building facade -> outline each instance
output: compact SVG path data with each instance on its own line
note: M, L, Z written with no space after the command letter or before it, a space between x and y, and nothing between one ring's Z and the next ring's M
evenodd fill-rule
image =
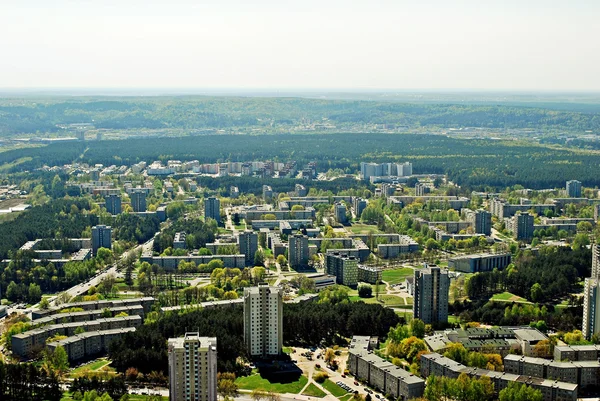
M534 216L526 212L521 212L514 215L510 221L510 230L513 234L513 238L517 240L529 240L533 238L534 224Z
M450 281L447 270L443 270L434 265L426 266L422 269L416 269L414 273L414 291L413 316L420 319L427 324L431 324L439 322L447 322L448 318L448 297Z
M131 206L134 212L144 212L147 210L146 199L146 191L137 189L130 193Z
M204 215L205 219L210 218L214 219L219 225L221 221L220 214L220 200L214 197L210 197L205 199L204 206Z
M354 287L358 285L358 258L335 252L333 253L328 253L325 255L326 259L326 264L325 268L327 274L332 275L336 277L336 282L345 286Z
M244 340L250 356L264 358L271 356L279 355L282 350L283 334L283 290L278 287L273 287L266 285L261 285L257 287L248 287L244 289Z
M246 266L254 266L254 256L258 249L258 235L256 232L249 230L239 233L237 240L240 252L240 253L245 255Z
M483 234L487 236L491 236L492 220L492 214L485 210L476 210L474 211L470 210L466 212L466 217L467 221L471 223L476 234Z
M169 400L174 401L217 401L217 339L213 337L202 337L197 333L186 333L184 337L168 339L169 385Z
M112 194L105 197L105 205L107 212L111 214L112 215L117 215L121 213L122 211L122 206L121 199L120 195Z
M580 198L582 193L582 183L579 181L575 180L571 180L566 182L566 188L567 196L573 198Z
M111 249L112 241L112 228L109 226L102 225L98 225L91 228L92 236L92 253L96 257L98 249L103 248Z
M288 236L289 247L288 250L288 263L292 269L302 269L308 267L309 257L309 242L308 236L298 234Z

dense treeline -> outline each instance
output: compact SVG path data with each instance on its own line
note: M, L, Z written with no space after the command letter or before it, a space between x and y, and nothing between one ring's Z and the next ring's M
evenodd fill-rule
M112 227L114 231L114 238L120 240L137 243L142 243L148 241L160 229L160 222L157 216L145 216L143 217L126 213L124 213L117 216L113 221Z
M41 298L42 293L53 293L67 289L86 280L95 274L102 265L96 258L84 261L75 261L69 262L59 267L48 261L42 261L36 264L31 258L31 253L19 251L7 266L0 268L0 285L6 298L13 302L24 301L36 304Z
M454 104L430 104L290 98L212 97L187 96L189 97L94 98L18 99L7 99L0 103L0 135L20 133L51 132L60 131L58 124L83 123L93 123L97 128L114 129L217 129L231 127L279 127L285 129L306 120L319 121L325 118L337 125L352 124L390 124L409 127L454 127L523 128L573 130L595 130L600 128L600 118L597 112L586 113L529 107L518 107L498 105Z
M247 356L243 340L243 313L240 305L226 308L194 310L179 314L166 314L153 323L142 326L135 333L130 333L111 344L109 355L113 366L121 373L132 366L143 373L167 371L167 338L182 336L187 331L198 331L203 336L216 336L218 340L218 371L237 371L236 358ZM359 303L326 303L284 304L283 333L284 343L291 345L300 344L318 344L323 341L328 344L356 335L377 335L384 338L391 327L395 326L402 320L391 310L378 305Z
M552 305L542 305L501 302L489 302L485 300L472 302L468 301L460 302L456 302L451 305L451 312L455 314L460 314L460 322L477 322L497 326L514 326L527 325L532 322L536 323L540 321L544 321L546 325L554 330L567 332L581 328L583 312L583 307L575 302L566 308L556 308Z
M328 303L293 304L286 304L284 308L284 342L294 345L304 345L324 343L331 344L337 341L339 337L348 338L354 335L370 335L384 338L389 331L390 327L394 327L403 320L390 309L384 308L379 305L367 304L361 302L353 303L347 303L343 302L332 305Z
M62 398L62 394L58 377L55 373L48 373L43 368L39 368L32 364L6 364L0 361L0 399L7 401L26 401L35 400L58 401Z
M186 247L191 250L205 247L206 243L213 243L218 229L215 220L206 222L198 218L190 218L188 219L179 219L173 222L170 226L165 228L154 240L154 251L161 253L166 249L173 246L173 240L176 232L186 232Z
M27 241L42 238L80 238L86 227L96 225L98 221L98 217L89 213L90 207L89 201L84 199L70 199L68 200L55 200L45 205L32 207L29 211L20 215L14 220L0 224L0 260L10 257L10 252L19 248Z
M555 148L523 142L491 140L465 140L437 135L341 134L323 135L280 135L276 136L230 135L209 135L174 138L151 138L93 142L86 143L87 149L80 160L93 164L130 164L142 161L177 159L184 160L198 160L204 163L213 162L263 160L296 160L300 168L310 161L317 161L317 167L320 172L336 169L357 173L361 161L391 162L396 161L409 161L413 163L415 173L447 173L450 179L460 185L475 188L491 187L504 188L517 184L530 188L563 187L566 180L577 179L587 186L600 186L600 178L595 172L600 166L600 155ZM71 162L84 152L80 143L51 144L42 148L28 148L0 153L0 164L19 161L10 171L30 170L46 164L59 165Z
M483 272L476 274L469 278L466 288L468 296L472 299L487 297L491 294L507 291L535 302L541 302L555 300L572 292L574 285L584 278L591 275L591 250L584 248L573 250L569 247L546 247L539 250L539 255L523 254L516 260L514 265L502 271Z

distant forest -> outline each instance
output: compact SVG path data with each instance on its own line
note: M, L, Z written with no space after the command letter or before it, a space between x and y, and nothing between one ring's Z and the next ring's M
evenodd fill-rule
M579 179L587 186L600 186L600 155L587 151L565 149L519 141L482 140L466 140L437 135L413 134L355 134L297 135L208 135L173 138L140 138L117 141L96 141L81 143L52 144L45 147L19 149L0 153L0 166L6 163L13 163L5 172L12 172L35 169L44 165L60 165L77 161L110 165L129 165L141 161L178 159L183 160L198 160L202 163L234 161L268 160L297 161L300 168L310 161L316 161L318 171L324 172L330 169L341 169L349 173L357 173L361 161L391 162L411 161L416 174L430 173L447 174L450 179L460 185L474 189L488 187L502 188L518 184L535 189L564 186L566 180Z
M96 128L111 129L190 129L206 129L270 127L274 124L281 128L290 127L304 121L320 122L326 119L335 125L354 124L384 124L411 128L430 127L457 128L462 127L505 128L525 128L541 130L596 131L600 128L600 109L593 104L571 110L557 110L550 107L521 107L517 105L473 104L436 104L346 100L330 100L295 98L274 98L181 96L177 97L87 97L70 98L52 97L30 98L0 98L0 137L14 134L55 132L60 131L59 124L92 123Z

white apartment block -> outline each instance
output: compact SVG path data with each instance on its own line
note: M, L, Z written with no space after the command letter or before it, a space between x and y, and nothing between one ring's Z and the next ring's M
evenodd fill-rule
M244 340L250 356L255 357L265 357L273 355L279 355L282 349L283 335L282 325L283 319L283 308L282 289L278 287L273 287L266 285L261 285L257 287L244 288Z
M198 333L186 333L184 337L172 338L168 340L169 381L170 385L169 396L170 401L217 401L217 339L213 337L200 337Z

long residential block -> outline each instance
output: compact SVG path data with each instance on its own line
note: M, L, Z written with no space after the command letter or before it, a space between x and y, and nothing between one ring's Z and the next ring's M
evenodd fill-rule
M354 336L349 347L348 368L351 374L357 378L365 381L371 386L380 390L385 394L389 394L393 399L406 400L421 397L423 394L426 382L422 379L376 355L370 351L372 342L369 336Z
M426 378L432 374L439 377L443 376L455 379L462 373L464 373L471 377L480 377L485 376L489 377L494 385L495 392L498 393L505 388L512 382L522 383L540 391L544 401L576 401L577 397L578 385L576 384L530 376L501 372L490 371L485 369L474 368L468 367L436 353L421 355L421 375Z
M532 357L513 355L507 355L504 359L504 367L506 372L509 373L563 381L564 382L578 384L581 388L592 387L596 387L600 382L600 363L598 360L592 361L573 361L564 362Z
M139 327L142 323L142 317L135 315L113 318L104 318L91 321L56 324L45 326L12 336L11 343L13 353L21 357L26 357L30 355L37 349L42 349L46 344L47 339L58 335L70 337L76 334L77 329L81 328L86 332L107 330L134 327Z
M101 310L107 308L111 308L132 305L141 305L146 313L151 312L155 299L152 297L144 297L142 298L136 298L117 300L108 300L90 301L70 303L63 304L57 307L46 309L40 309L32 311L32 319L34 320L58 313L62 310L66 309L79 308L83 309L84 311Z
M66 351L69 361L71 362L90 357L104 354L108 352L109 347L112 342L128 333L136 332L134 327L129 328L108 330L102 331L88 332L72 336L65 339L53 342L47 344L47 348L53 352L57 347L62 346Z

